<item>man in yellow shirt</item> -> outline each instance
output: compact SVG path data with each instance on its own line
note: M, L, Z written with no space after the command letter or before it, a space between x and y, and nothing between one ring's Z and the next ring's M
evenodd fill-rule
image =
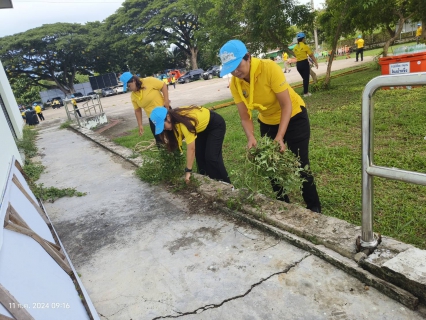
M419 44L421 35L422 33L422 28L420 23L418 23L417 26L418 26L416 32L416 38L417 44Z
M355 41L356 46L357 44L356 57L356 62L358 62L358 58L360 54L361 58L361 61L363 61L364 42L364 41L361 36L360 34L356 40Z
M281 69L277 64L270 60L251 57L244 43L235 39L227 42L220 50L219 56L222 62L221 78L231 72L232 76L230 87L241 121L242 126L247 138L247 148L256 147L257 143L254 132L254 125L252 115L252 110L257 110L260 135L269 137L278 143L282 152L286 149L286 142L289 149L300 158L302 168L310 165L309 156L310 124L305 102L288 83ZM309 210L321 213L321 205L312 174L302 173L304 180L302 190L302 194ZM271 176L271 184L277 199L286 202L290 201L284 190L276 182Z
M34 103L33 106L34 110L35 110L38 117L39 117L40 121L44 121L45 119L43 115L42 110L40 106L38 104Z

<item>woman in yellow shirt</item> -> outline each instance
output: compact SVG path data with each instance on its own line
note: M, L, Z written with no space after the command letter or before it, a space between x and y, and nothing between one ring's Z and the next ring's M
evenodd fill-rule
M170 108L170 104L167 85L162 81L153 77L142 78L142 79L135 75L133 75L129 72L125 72L120 76L120 80L123 84L123 91L126 92L128 87L131 92L132 90L131 99L134 108L135 116L137 120L139 129L139 135L144 134L143 123L142 110L143 108L149 120L152 110L157 107L162 106L168 109ZM157 144L162 143L160 138L155 135L155 125L150 121L150 128L156 140Z
M297 40L298 44L293 48L293 52L294 52L297 60L296 67L303 80L304 96L305 97L312 95L308 91L309 87L310 65L308 60L308 56L310 57L318 70L318 63L310 48L305 43L305 33L301 32L297 34Z
M226 125L224 119L218 114L203 107L192 106L174 109L156 108L151 112L150 119L155 126L155 134L160 136L169 151L172 152L178 148L182 151L182 141L185 140L187 147L185 175L185 180L188 184L195 159L198 167L198 173L209 176L210 178L230 183L230 180L223 161L222 152L222 147L226 129Z
M284 151L287 143L288 148L300 158L302 168L309 164L309 151L310 129L308 114L303 99L290 87L280 67L274 62L270 60L251 57L244 43L239 40L229 40L220 50L219 56L222 62L221 77L229 73L233 75L230 86L231 91L240 116L242 125L246 135L248 148L256 147L257 143L254 133L254 126L252 116L252 110L259 110L258 121L260 125L260 134L275 140L280 145L280 151ZM321 213L321 206L313 176L303 172L304 181L301 192L309 210ZM272 189L276 192L278 199L289 203L289 199L284 190L275 183L271 176Z

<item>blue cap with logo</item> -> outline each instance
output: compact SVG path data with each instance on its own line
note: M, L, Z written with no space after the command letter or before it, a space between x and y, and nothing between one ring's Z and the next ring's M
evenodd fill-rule
M150 117L150 120L154 123L155 127L155 135L157 135L163 132L164 130L164 122L166 118L168 110L164 107L157 107L152 110Z
M127 90L127 82L134 76L129 72L125 72L120 76L120 80L123 84L123 91L126 92Z
M248 51L245 45L242 41L236 39L228 41L220 50L219 54L222 64L222 68L220 72L220 77L221 77L234 71L238 66L242 60L244 56L248 53Z

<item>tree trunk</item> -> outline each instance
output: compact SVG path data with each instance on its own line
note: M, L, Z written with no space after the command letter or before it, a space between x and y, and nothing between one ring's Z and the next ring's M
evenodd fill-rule
M192 70L197 69L198 69L197 58L198 53L198 49L193 47L191 47L190 50L191 53L190 60Z
M404 23L406 19L400 15L399 15L400 17L398 22L398 26L395 32L394 31L394 36L389 39L388 40L385 44L383 48L383 57L386 57L388 53L388 50L390 46L399 36L402 31Z

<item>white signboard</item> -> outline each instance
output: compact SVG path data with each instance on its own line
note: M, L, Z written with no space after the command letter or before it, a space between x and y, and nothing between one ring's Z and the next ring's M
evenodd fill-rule
M403 62L401 63L390 64L389 67L389 73L390 75L395 74L403 74L410 73L410 62Z

